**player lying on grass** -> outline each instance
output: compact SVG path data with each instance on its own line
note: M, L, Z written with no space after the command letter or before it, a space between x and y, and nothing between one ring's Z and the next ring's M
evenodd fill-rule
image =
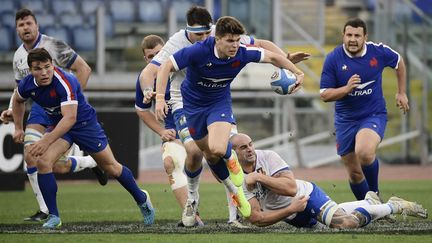
M296 227L317 227L325 225L332 228L357 228L362 227L378 219L391 214L403 214L427 219L427 210L420 205L394 196L389 199L387 203L381 204L376 192L368 192L364 200L349 202L338 204L329 198L323 190L313 183L296 179L286 162L275 152L268 150L255 150L251 138L244 134L238 134L231 137L231 142L246 176L243 188L252 210L249 220L252 224L259 226L265 226L274 224L280 221L284 221Z
M29 155L34 157L37 163L39 186L49 211L49 216L47 222L43 224L43 228L55 228L62 226L57 205L57 184L52 169L54 164L59 157L70 148L73 143L77 144L81 149L89 153L100 167L111 176L117 179L122 186L131 194L139 207L144 218L144 224L154 224L154 211L148 193L140 189L137 185L130 170L116 160L110 148L106 135L97 120L96 111L86 101L76 77L54 66L50 54L43 48L35 48L29 52L27 61L31 74L25 77L18 86L15 93L12 107L15 130L13 138L16 143L24 143L23 119L25 108L25 101L30 98L42 107L52 122L53 126L49 127L40 140L29 146Z

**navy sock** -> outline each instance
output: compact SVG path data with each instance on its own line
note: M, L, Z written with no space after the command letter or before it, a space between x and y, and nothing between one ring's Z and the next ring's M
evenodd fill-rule
M226 162L221 158L217 163L212 165L213 164L208 163L209 166L214 173L214 174L218 176L219 179L223 181L224 180L229 177L229 173L228 169L226 165Z
M366 166L362 166L362 170L363 172L369 187L369 189L370 191L379 192L378 187L378 183L379 167L379 163L377 159L376 157L372 164Z
M29 175L34 173L37 172L37 167L27 167L27 174L29 174Z
M76 159L72 157L68 157L71 161L71 167L70 172L73 173L77 165L77 163Z
M365 178L363 181L358 184L354 184L350 182L350 185L351 189L357 200L363 200L366 194L369 190L369 187L367 182Z
M187 177L191 178L195 178L197 176L202 172L202 167L203 169L202 165L197 171L193 172L192 172L188 170L187 169L185 165L184 170L184 171L187 176Z
M133 176L131 171L125 166L123 164L122 172L120 176L116 178L121 185L131 194L138 205L141 205L146 202L147 198L146 194L139 188Z
M50 214L54 215L59 216L59 213L57 207L56 200L57 186L54 174L51 172L52 173L42 174L38 173L38 181L39 187Z
M231 157L232 151L231 153L232 149L232 145L229 141L228 143L227 148L225 155L223 157L224 159L228 159Z
M365 217L366 220L362 226L361 224L361 227L365 226L371 222L372 218L370 214L367 210L362 207L359 207L354 210L358 212L361 214Z

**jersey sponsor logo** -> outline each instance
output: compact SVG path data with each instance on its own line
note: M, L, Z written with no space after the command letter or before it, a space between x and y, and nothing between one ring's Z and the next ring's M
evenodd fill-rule
M228 83L224 83L220 84L216 83L203 82L201 81L196 84L200 85L204 87L211 88L222 88L228 86Z
M374 56L370 61L369 63L370 67L377 67L378 65L378 61Z
M373 91L372 88L366 89L365 88L369 85L375 82L375 80L374 80L364 83L360 84L357 88L347 95L352 96L357 96L370 95L372 92Z
M44 111L45 110L47 114L52 115L61 115L61 113L60 106L56 106L54 107L44 107Z

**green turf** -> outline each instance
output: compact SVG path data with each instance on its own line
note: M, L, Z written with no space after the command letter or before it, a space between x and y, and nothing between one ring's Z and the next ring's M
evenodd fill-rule
M169 241L188 242L192 241L205 242L219 240L226 242L243 242L260 241L265 242L301 239L301 242L318 242L323 241L342 242L349 241L393 242L397 241L414 242L431 242L432 236L432 220L409 219L405 221L399 220L396 224L382 223L378 222L362 229L351 231L338 231L332 230L317 232L295 229L283 223L269 228L254 228L243 230L232 229L225 224L227 216L225 192L221 184L202 184L200 188L201 202L200 211L202 217L209 225L200 229L180 229L174 225L180 218L181 212L175 201L168 185L153 185L141 186L149 191L154 205L157 210L156 223L153 227L144 227L141 223L141 216L138 209L129 194L125 191L113 180L108 185L104 187L93 184L83 184L59 183L58 203L63 223L62 231L41 231L39 223L25 223L21 220L36 210L36 204L29 186L22 192L0 192L0 233L0 242L37 241L49 242L54 241L76 242L81 241L100 241L109 242L140 241L165 242ZM432 181L395 181L381 183L382 196L386 199L393 194L421 203L426 208L432 208ZM333 200L341 202L354 200L348 186L345 182L319 182L318 185L324 189Z

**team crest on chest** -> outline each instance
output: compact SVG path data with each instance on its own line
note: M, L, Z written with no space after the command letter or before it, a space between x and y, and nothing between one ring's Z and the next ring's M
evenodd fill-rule
M378 65L378 61L374 56L369 62L370 67L377 67Z

